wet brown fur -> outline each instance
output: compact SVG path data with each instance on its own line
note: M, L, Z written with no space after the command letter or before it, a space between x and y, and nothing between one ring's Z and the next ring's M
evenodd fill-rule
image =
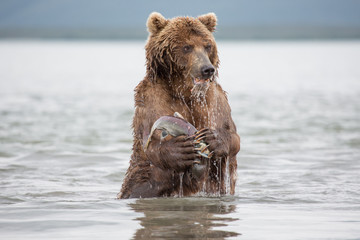
M196 64L191 54L184 54L182 46L187 45L194 46L194 51L205 51L210 61L217 71L219 64L216 45L212 33L215 29L216 19L214 14L203 15L197 18L185 17L179 17L172 19L166 19L157 13L152 13L148 20L148 29L150 33L146 46L146 76L138 85L135 90L135 114L133 120L133 152L121 191L117 197L122 198L173 196L179 194L180 188L180 173L184 172L182 183L183 196L188 196L202 191L211 194L226 194L225 172L227 163L230 176L230 193L234 195L237 169L236 155L240 148L240 139L236 132L236 127L231 117L231 113L226 94L214 78L206 92L202 97L195 97L190 93L193 86L191 75L191 69ZM190 169L186 164L182 165L182 158L175 161L167 161L163 150L168 146L171 151L172 144L166 145L166 141L174 141L174 152L176 152L174 139L160 141L160 133L156 131L146 152L143 147L153 124L159 117L166 115L172 115L178 111L184 118L198 129L208 128L214 132L209 149L215 153L208 163L206 172L201 179L193 178ZM210 44L212 49L203 50ZM193 156L189 152L187 156Z

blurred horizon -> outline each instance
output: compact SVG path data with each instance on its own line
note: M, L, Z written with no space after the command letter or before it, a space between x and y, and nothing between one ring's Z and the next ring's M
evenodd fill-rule
M139 0L134 1L114 0L79 0L75 1L67 0L1 0L0 5L0 39L20 39L24 38L37 39L147 39L146 21L150 13L154 11L159 12L167 18L172 18L178 16L191 16L195 17L212 11L218 16L218 25L215 35L216 39L244 39L248 40L269 39L360 39L360 0L354 0L242 0L238 1L234 0L221 1L209 0L191 1L187 0L175 1L157 0L153 1Z

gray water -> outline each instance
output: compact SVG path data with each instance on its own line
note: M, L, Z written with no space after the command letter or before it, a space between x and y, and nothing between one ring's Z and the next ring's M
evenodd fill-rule
M129 160L132 144L131 122L133 113L133 89L144 76L144 42L93 42L1 41L0 47L0 239L150 239L173 238L218 239L360 239L360 42L220 42L218 47L221 61L218 81L228 93L234 119L241 137L241 150L238 156L238 178L235 196L116 200Z

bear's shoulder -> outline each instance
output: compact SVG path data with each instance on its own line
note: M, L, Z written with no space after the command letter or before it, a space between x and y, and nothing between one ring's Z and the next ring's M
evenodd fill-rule
M171 95L169 91L163 84L159 83L154 83L145 78L144 80L143 80L136 86L135 91L135 106L138 107L145 107L149 109L163 105L168 103L172 101L172 99Z

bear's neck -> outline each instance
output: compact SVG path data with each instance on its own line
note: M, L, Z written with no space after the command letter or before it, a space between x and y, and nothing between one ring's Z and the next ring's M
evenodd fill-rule
M192 95L190 99L189 107L191 115L191 122L192 120L194 126L198 129L207 128L212 128L215 123L212 115L210 114L214 112L213 109L216 109L216 100L213 95L214 94L215 84L211 83L205 94L197 95Z
M211 83L206 92L199 94L192 94L191 89L185 89L189 92L184 93L178 92L171 94L172 104L171 102L172 107L172 111L181 113L187 121L191 123L198 129L206 127L210 127L213 125L211 116L208 115L213 112L211 109L215 108L216 102L216 98L214 98L215 88L216 88L215 83Z
M191 104L191 102L196 102L209 101L211 98L208 96L211 95L210 90L211 86L217 84L214 82L210 83L206 86L198 87L200 86L195 86L192 84L192 80L188 80L181 78L165 79L157 78L155 82L159 83L164 86L164 87L170 95L171 97L175 99L179 99L186 102L187 104Z
M210 83L205 92L197 92L191 91L193 88L193 86L186 87L185 83L179 86L173 81L172 83L171 81L157 78L153 87L159 90L158 92L162 94L163 103L167 106L165 111L167 115L172 115L176 112L180 113L185 119L192 124L198 129L206 127L213 127L215 123L214 124L213 118L215 118L209 114L215 111L212 109L217 109L217 99L216 92L217 84L215 81ZM175 81L177 82L182 82L184 81Z

